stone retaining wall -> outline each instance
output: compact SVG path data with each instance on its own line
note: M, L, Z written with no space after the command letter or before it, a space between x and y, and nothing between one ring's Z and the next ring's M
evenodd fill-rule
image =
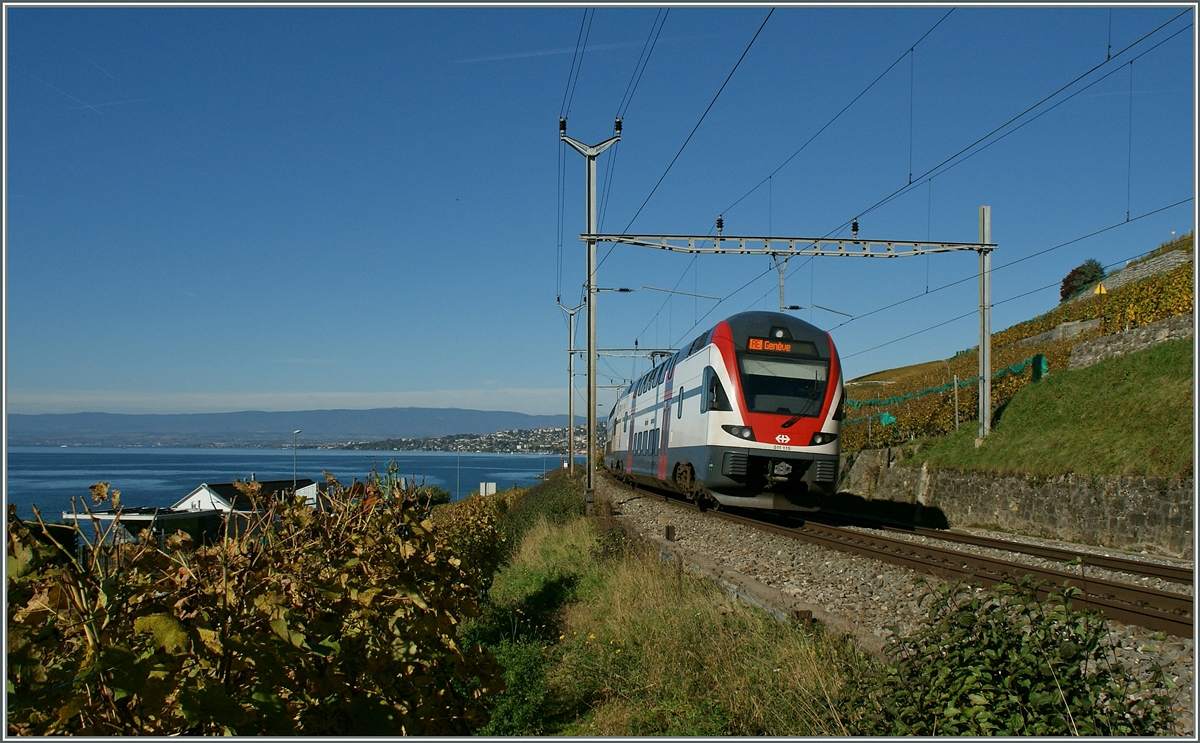
M1101 546L1124 551L1144 552L1188 559L1193 559L1194 481L1163 478L1098 477L1071 475L1049 478L1025 475L1001 477L990 475L898 466L895 449L850 454L849 469L843 481L843 490L863 498L914 504L939 510L951 527L985 526L1040 537Z
M1179 315L1154 322L1144 326L1082 342L1072 347L1068 370L1081 369L1101 361L1122 356L1171 340L1194 337L1194 318L1190 315Z
M1084 332L1098 328L1102 322L1099 318L1094 320L1064 322L1049 331L1014 342L1014 345L1032 345L1056 341L1076 336Z
M1123 285L1144 279L1157 274L1166 272L1193 260L1193 253L1185 250L1174 250L1155 257L1144 262L1117 271L1103 279L1106 290L1111 291ZM1086 290L1067 301L1076 301L1091 296L1094 284Z

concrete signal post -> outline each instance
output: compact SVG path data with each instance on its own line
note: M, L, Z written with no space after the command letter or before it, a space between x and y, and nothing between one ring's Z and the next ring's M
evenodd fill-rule
M596 408L597 404L596 377L597 350L596 341L596 240L594 236L597 230L596 157L620 140L622 122L620 118L615 119L614 136L596 145L588 146L566 135L566 118L559 118L560 139L565 142L586 158L586 163L587 281L586 301L588 321L587 344L587 447L587 475L585 491L585 510L588 515L592 514L596 479Z

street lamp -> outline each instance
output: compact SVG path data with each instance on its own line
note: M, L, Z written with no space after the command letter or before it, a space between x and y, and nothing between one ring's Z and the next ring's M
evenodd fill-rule
M293 462L293 495L295 494L297 482L296 473L296 463L297 441L297 437L301 430L295 430L293 433L294 438L293 455L294 453Z

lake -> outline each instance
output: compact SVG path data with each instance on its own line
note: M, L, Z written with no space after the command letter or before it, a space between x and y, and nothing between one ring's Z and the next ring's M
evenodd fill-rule
M203 483L223 483L254 476L258 481L291 479L293 475L293 451L289 449L190 448L30 447L8 446L5 485L5 504L16 504L19 517L33 518L31 505L36 504L46 521L56 520L71 509L71 498L90 498L89 486L101 481L120 491L123 506L168 507ZM400 475L447 489L456 500L478 490L480 482L495 482L498 490L535 485L547 469L561 468L563 460L559 455L475 453L324 450L298 450L295 454L295 476L324 482L323 471L328 471L345 484L364 479L374 467L382 474L391 460L397 461Z

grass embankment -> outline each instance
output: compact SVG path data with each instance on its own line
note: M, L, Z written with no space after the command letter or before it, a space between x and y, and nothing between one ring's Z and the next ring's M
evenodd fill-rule
M991 402L994 411L1006 405L1034 376L1028 360L1041 354L1053 375L1066 370L1073 346L1080 342L1134 328L1177 315L1190 315L1194 308L1193 265L1187 264L1113 289L1104 295L1090 295L1063 303L1048 312L1015 325L992 335L992 369ZM946 435L955 431L955 404L958 408L958 422L968 424L978 416L978 393L974 381L978 366L977 349L969 349L951 358L878 372L846 382L846 397L854 402L848 406L842 432L842 452L851 452L866 448L901 445L912 440ZM1031 342L1033 338L1064 323L1098 319L1099 326L1072 338ZM1194 252L1193 236L1189 234L1164 244L1147 255L1143 260L1172 251ZM956 396L950 381L955 374L961 383Z
M833 700L843 681L844 669L869 662L841 639L825 637L819 630L786 625L767 614L736 601L719 587L634 546L620 529L609 521L582 518L577 488L572 501L566 497L574 483L563 478L515 495L496 525L511 546L510 560L494 577L485 612L464 629L464 642L487 646L506 669L506 690L493 698L490 724L476 732L485 735L804 735L849 734L838 718Z
M993 429L980 448L974 448L975 426L970 424L957 433L938 439L908 464L928 462L930 466L1009 474L1018 473L1053 476L1069 473L1112 476L1193 477L1193 341L1173 341L1123 357L1108 360L1082 370L1054 372L1039 383L1024 386L996 416Z
M737 601L719 587L638 546L609 518L583 519L580 482L561 478L533 488L447 505L437 518L449 533L467 525L470 540L503 544L508 558L494 575L483 613L466 624L460 634L465 648L487 648L504 668L505 690L488 698L489 722L475 731L479 735L595 735L638 736L1002 734L1145 734L1170 730L1169 696L1160 688L1144 687L1109 663L1099 642L1106 636L1102 620L1019 591L995 594L973 589L941 589L932 596L929 627L893 646L887 665L857 651L851 640L828 636L820 626L793 626Z

